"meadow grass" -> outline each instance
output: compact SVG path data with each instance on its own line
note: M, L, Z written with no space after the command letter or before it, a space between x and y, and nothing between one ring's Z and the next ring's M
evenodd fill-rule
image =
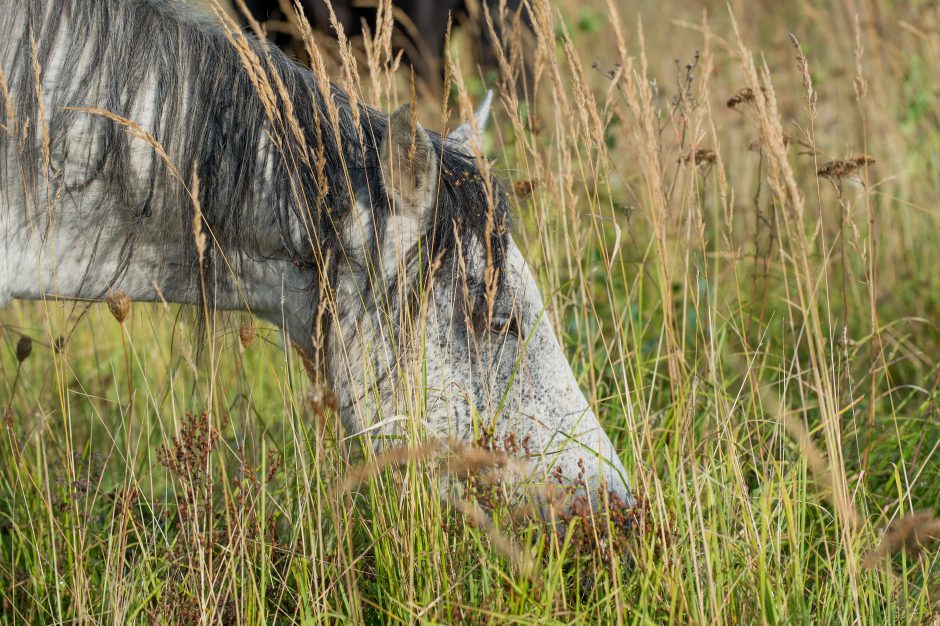
M402 454L359 451L337 421L329 390L311 383L281 332L238 314L212 316L202 330L192 310L135 303L19 303L0 313L0 493L0 619L3 623L172 624L461 623L940 624L940 352L940 213L933 198L940 186L940 80L931 63L940 55L940 19L929 3L869 2L699 4L685 0L535 2L536 38L518 37L498 76L482 77L470 67L464 34L450 44L456 69L448 99L418 93L423 124L437 131L466 116L488 83L501 88L485 151L513 194L516 238L540 282L554 326L587 396L625 461L638 498L636 530L625 545L608 546L582 528L557 536L506 509L484 516L474 500L453 506L440 500L433 456L417 439ZM314 63L364 100L388 110L411 98L405 72L387 68L390 34L380 29L368 57L338 46ZM518 70L520 50L533 61L531 75Z

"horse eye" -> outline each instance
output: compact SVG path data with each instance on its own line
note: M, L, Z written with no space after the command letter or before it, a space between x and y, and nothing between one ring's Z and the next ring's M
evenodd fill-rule
M489 327L490 331L498 335L512 334L521 338L521 333L519 327L517 316L513 315L510 315L506 317L495 317L490 320Z

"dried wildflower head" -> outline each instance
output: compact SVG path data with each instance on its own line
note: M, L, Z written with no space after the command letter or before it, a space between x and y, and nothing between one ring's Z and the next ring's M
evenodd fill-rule
M127 294L119 290L110 292L107 297L107 302L110 312L118 322L123 324L129 313L131 306L131 300Z
M15 423L15 415L11 407L7 407L4 411L2 420L4 425L7 429L12 429Z
M275 477L283 464L284 458L282 453L276 449L272 448L268 450L266 466L267 466L267 471L266 476L267 482L271 482Z
M726 101L727 108L736 109L739 105L753 103L755 99L754 91L750 87L746 87L739 90Z
M875 160L871 157L867 155L861 155L845 160L832 160L825 163L817 170L817 175L835 181L850 176L858 170L865 167L875 164Z
M198 414L187 414L183 419L179 433L173 438L171 444L161 446L158 450L158 459L161 464L182 478L186 478L198 483L207 478L207 470L209 457L215 448L220 435L219 431L213 426L210 415L206 410Z
M686 164L692 164L696 166L706 164L710 164L715 162L717 158L717 153L710 149L700 148L679 158L679 161Z
M67 338L62 335L58 335L53 341L53 347L55 354L59 354L63 353L67 342Z
M257 329L251 324L243 324L239 330L239 337L242 347L246 349L253 343L257 336Z
M29 357L32 351L32 340L26 335L21 336L16 345L16 357L18 362L21 363Z
M616 560L629 559L631 540L635 538L638 532L644 533L649 531L648 526L649 514L642 509L645 501L641 498L632 506L624 502L616 493L605 486L601 488L601 499L595 502L583 492L586 486L582 473L578 481L572 485L564 484L560 469L551 475L568 494L562 498L563 506L554 512L563 527L569 533L572 546L577 554L598 556L605 565L609 566Z

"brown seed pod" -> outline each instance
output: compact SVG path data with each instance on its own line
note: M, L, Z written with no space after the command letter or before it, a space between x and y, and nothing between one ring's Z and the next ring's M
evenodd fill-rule
M18 362L21 363L29 357L32 351L32 340L26 335L21 336L16 345L16 357Z
M243 324L239 330L239 338L242 346L245 350L253 343L257 336L257 330L252 324Z
M536 186L537 185L537 181L533 179L524 180L516 181L513 185L513 190L517 197L522 199L530 195Z
M107 297L107 302L110 312L119 323L123 324L129 314L131 306L131 301L128 295L122 291L118 290L109 293Z

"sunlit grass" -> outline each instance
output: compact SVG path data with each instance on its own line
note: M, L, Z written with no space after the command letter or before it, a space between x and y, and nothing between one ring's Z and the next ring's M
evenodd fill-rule
M517 239L537 275L555 327L582 386L623 457L640 502L632 545L613 557L579 546L577 529L560 538L503 510L489 526L442 501L432 462L415 447L344 490L336 487L374 457L346 439L324 389L312 385L280 332L241 315L218 316L201 335L192 310L135 304L121 325L104 304L20 303L0 313L0 402L5 428L0 450L0 614L4 623L638 623L935 623L940 589L936 523L927 515L894 525L896 537L868 561L889 522L916 512L940 513L940 281L939 212L933 205L940 178L936 72L927 71L940 48L937 18L898 3L880 2L881 14L857 21L839 3L813 8L734 7L740 39L722 5L704 21L696 3L673 0L613 10L604 3L538 3L537 86L526 104L503 88L486 148L513 195ZM404 76L376 69L374 82L363 77L360 97L387 110L410 97ZM450 92L453 121L483 94L457 40L451 48L466 72ZM424 126L443 129L437 99L422 100ZM20 364L15 347L23 334L32 338L32 351ZM795 32L809 63L803 70L787 32Z

